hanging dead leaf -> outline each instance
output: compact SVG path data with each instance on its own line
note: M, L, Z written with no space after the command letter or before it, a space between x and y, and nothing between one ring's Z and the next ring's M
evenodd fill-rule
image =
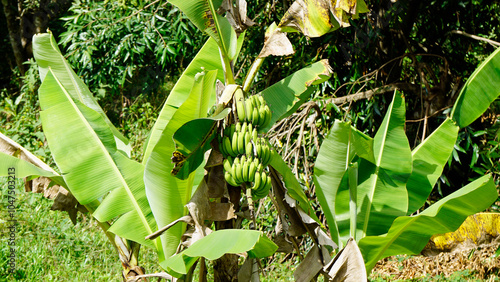
M294 274L295 281L310 281L320 272L323 267L322 256L320 249L316 244L310 250L304 259L299 265L295 271Z
M234 210L234 205L231 203L219 203L211 202L209 203L210 209L210 216L206 219L213 221L225 221L227 220L236 218L236 216Z
M261 58L267 57L271 55L278 56L286 56L294 54L293 47L286 34L277 27L274 22L266 31L265 36L264 45L258 57Z
M289 253L293 253L295 250L292 243L286 239L285 235L278 235L273 241L277 246L278 244L278 248L276 252Z
M234 1L234 6L232 0L224 0L221 5L219 13L223 13L226 12L226 17L232 27L233 27L237 34L239 34L246 30L249 27L255 24L252 20L247 17L247 2L244 0L238 0Z
M278 26L285 32L294 32L299 31L305 35L311 37L318 37L341 27L345 27L349 26L349 19L358 17L359 13L364 13L368 11L366 4L363 0L296 0L290 7L282 19Z
M365 266L363 258L361 253L355 241L350 237L346 245L324 269L324 271L328 273L329 281L339 281L350 282L367 281L367 275Z
M218 165L220 166L215 166L208 169L206 177L207 178L208 196L210 198L219 198L223 197L226 192L225 190L225 186L224 173L222 165Z
M238 273L238 281L243 282L258 282L260 281L258 264L256 259L247 257L245 261L240 269Z

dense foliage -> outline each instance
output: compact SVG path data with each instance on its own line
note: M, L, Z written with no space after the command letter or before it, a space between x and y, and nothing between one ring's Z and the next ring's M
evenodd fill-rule
M489 45L498 46L500 13L500 6L496 3L486 5L480 1L447 1L440 3L428 1L371 1L369 14L351 22L351 26L319 38L307 38L296 33L289 36L297 53L293 56L268 58L259 72L252 93L257 93L302 68L321 59L328 59L335 73L329 81L322 83L309 102L271 130L271 140L300 180L318 213L316 193L318 188L313 183L312 173L318 152L335 119L351 122L360 132L373 136L381 125L395 87L405 92L406 110L406 122L403 126L412 149L421 143L444 121L466 80L481 61L495 49ZM147 135L179 75L187 66L206 39L178 9L163 1L155 1L151 3L74 1L58 24L63 29L57 37L68 60L89 87L110 119L133 142L132 158L138 160L144 158L141 147L147 139ZM499 180L498 152L500 127L498 111L500 104L497 99L486 113L474 123L461 130L456 145L441 177L425 207L486 173L492 173L497 184ZM39 106L35 94L39 85L35 68L27 68L23 79L17 79L1 92L0 114L8 122L0 130L39 156L50 160L36 111ZM273 21L278 22L291 3L249 1L249 16L258 24L249 28L246 35L252 42L244 45L235 65L236 83L241 83L264 41L263 32ZM275 218L272 213L266 219L274 224ZM492 18L484 23L482 14ZM14 69L12 77L19 77Z

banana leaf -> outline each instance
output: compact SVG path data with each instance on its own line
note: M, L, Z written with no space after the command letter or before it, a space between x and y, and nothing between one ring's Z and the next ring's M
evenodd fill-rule
M111 129L113 134L115 137L118 148L130 156L131 147L128 140L118 131L108 118L84 82L78 77L64 57L58 47L58 46L51 32L47 33L37 34L33 36L33 54L39 69L41 81L43 82L50 69L70 95L72 99L77 100L100 114Z
M412 152L412 156L413 170L406 186L408 191L409 205L407 215L409 215L416 211L424 205L433 188L441 174L445 165L451 154L457 138L459 129L452 120L448 119L417 147Z
M316 193L323 211L327 219L332 239L340 246L340 231L336 222L344 220L349 222L349 191L347 183L341 184L349 165L356 156L375 162L373 151L373 139L360 132L346 122L335 121L334 125L322 144L315 163L313 179L316 187ZM342 193L339 189L343 186L348 193ZM349 225L347 225L347 232L349 229Z
M222 68L221 61L219 56L213 56L219 53L216 42L210 37L188 66L174 86L167 99L150 133L148 140L146 141L143 162L145 164L149 157L154 147L158 141L162 133L176 111L188 97L194 82L196 74L202 71L202 66L206 71L217 70L217 79L223 81L224 79L224 74ZM215 97L211 97L209 104L215 103Z
M66 187L64 180L61 176L57 174L52 171L46 170L35 165L31 163L16 157L0 152L0 176L9 176L8 172L10 168L14 168L15 176L17 178L32 177L30 176L36 177L43 176L49 178L57 184Z
M396 90L385 117L373 140L373 151L375 159L375 163L361 159L359 165L358 208L358 227L362 232L362 237L386 233L395 218L406 214L408 207L408 194L405 187L412 170L410 145L404 131L405 121L405 106L404 97Z
M461 91L452 111L451 115L454 121L461 127L465 127L471 123L484 113L490 105L500 94L500 48L499 48L489 56L474 72L469 78L467 82Z
M468 216L488 208L497 198L497 191L493 179L490 174L480 178L437 202L418 215L414 216L406 216L398 217L394 222L387 233L379 236L368 236L360 240L358 244L363 256L368 274L378 261L382 258L398 254L418 254L425 246L433 234L440 234L456 230Z
M319 37L327 33L335 30L341 27L345 27L349 26L349 18L358 18L360 13L365 13L369 11L363 0L337 0L333 1L321 0L296 0L287 11L278 26L285 32L300 32L309 37Z
M191 197L194 181L195 173L191 173L185 180L178 179L170 173L174 167L171 158L175 148L173 137L176 131L184 124L194 119L206 117L210 104L215 95L215 82L217 71L210 71L197 74L191 88L190 94L183 104L177 109L168 123L146 162L144 177L147 196L156 220L159 226L162 227L167 225L186 214L186 210L185 206ZM184 224L177 224L160 236L165 253L165 257L160 257L160 262L175 253L181 237L184 231Z
M237 56L237 37L236 33L230 24L228 20L217 13L217 9L221 6L222 0L193 0L189 1L179 0L171 0L170 3L178 7L191 21L197 28L206 33L215 40L222 52L223 56L225 56L231 61Z
M234 254L247 253L250 258L262 258L271 256L279 247L260 231L250 230L227 229L225 230L219 230L211 233L205 237L197 241L187 249L180 253L175 255L164 261L161 265L164 268L175 274L186 274L199 257L203 257L210 260L214 260L219 258L225 254Z
M114 137L110 128L101 115L78 100L74 100L50 68L39 90L43 130L55 161L70 191L82 205L93 203L103 198L103 204L99 207L94 215L101 222L113 218L121 216L112 226L110 231L121 237L135 241L141 244L153 247L157 242L146 241L144 237L153 232L157 227L145 195L141 172L143 166L125 156L117 149ZM115 197L116 193L123 197Z
M307 197L304 192L301 185L298 181L295 175L290 168L284 161L278 153L275 153L271 155L270 166L274 168L282 176L288 195L298 202L300 207L312 218L319 223L319 221L316 215L309 202Z
M175 144L176 150L174 153L176 159L174 160L175 166L172 172L176 177L183 180L187 178L192 172L196 170L203 161L205 152L212 148L210 143L217 134L217 122L225 118L229 113L229 108L226 108L225 110L214 117L197 119L190 121L183 125L175 132L173 137Z
M332 71L327 60L322 60L296 72L262 91L261 94L272 112L272 117L268 126L262 130L265 132L270 129L275 122L286 117L295 112L298 107L308 100L309 97L314 89L314 86L323 82L330 78Z

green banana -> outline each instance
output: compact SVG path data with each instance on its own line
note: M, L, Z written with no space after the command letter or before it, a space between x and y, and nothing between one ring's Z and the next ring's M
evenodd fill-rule
M248 123L247 122L243 122L242 126L241 127L240 133L244 133L243 134L247 131L248 125Z
M219 149L221 153L224 156L222 157L227 157L229 155L228 152L226 152L224 147L223 138L219 141Z
M229 156L228 158L226 158L223 162L223 166L226 172L228 172L232 175L234 174L232 165L232 161Z
M254 178L254 185L250 188L253 190L257 190L261 184L262 181L260 172L256 172L258 173L255 173Z
M246 131L248 132L245 132L244 136L244 140L245 144L247 144L251 142L251 136L250 132Z
M238 131L237 131L233 134L231 142L231 148L235 155L237 155L239 154L238 145Z
M258 164L258 159L256 158L254 158L249 167L249 177L248 182L253 182L255 178L256 173Z
M263 147L263 157L262 162L264 166L267 166L269 164L270 158L270 149L268 144L265 144Z
M271 180L269 176L267 176L266 180L266 184L260 189L253 191L252 196L256 199L265 198L263 197L267 196L272 186Z
M259 113L257 108L255 107L253 108L252 117L252 123L256 126L260 125L259 124Z
M252 133L254 128L252 124L253 123L248 123L247 130L247 132Z
M264 189L267 183L268 178L267 177L267 176L263 170L261 173L261 182L259 186L256 190L259 191L262 189Z
M236 123L235 127L235 131L233 132L232 133L233 136L234 132L241 132L242 122L237 122L239 123Z
M248 99L246 100L245 100L246 116L247 121L252 122L253 118L253 106L251 100L252 99Z
M239 101L244 99L244 94L241 88L237 88L234 93L234 97L235 101Z
M253 128L252 135L252 139L255 143L257 141L258 137L257 129L255 128Z
M256 146L256 154L258 158L262 158L262 145L260 139L257 139Z
M267 126L269 122L270 122L272 117L272 113L270 109L267 105L264 106L265 110L266 116L265 114L265 119L263 127Z
M226 171L224 175L226 182L228 183L232 186L238 187L240 185L238 184L237 184L235 180L231 174L227 171Z
M238 154L244 154L245 152L245 134L243 132L239 132L238 134L237 141L237 150Z
M249 143L246 143L245 150L246 155L252 155L253 151L253 146L251 142L247 142Z
M264 121L265 123L266 118L266 114L264 105L262 105L258 108L259 118L259 123L260 121L259 127L262 128L263 126Z
M236 182L240 184L244 182L242 176L242 167L240 162L236 163L236 158L234 163L233 161L233 169L234 173L233 176Z
M239 121L242 122L245 120L246 116L244 102L242 101L237 101L236 104L236 108Z
M257 99L257 95L254 95L250 98L252 98L252 105L256 108L260 107L259 106L259 99Z
M230 156L235 157L236 155L232 149L231 146L231 142L229 138L227 136L223 138L223 143L224 151Z
M266 103L263 97L264 96L258 95L257 97L259 105L259 106L261 105L265 105Z
M242 162L242 178L243 182L248 182L249 176L249 163L247 159L246 161Z

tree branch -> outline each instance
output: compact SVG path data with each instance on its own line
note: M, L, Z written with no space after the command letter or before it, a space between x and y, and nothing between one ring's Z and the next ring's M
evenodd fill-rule
M484 41L494 46L499 47L500 47L500 42L499 42L489 39L475 35L469 34L459 30L454 30L449 33L462 35L473 39L481 41Z
M332 98L326 101L329 103L332 103L338 105L359 100L364 99L369 99L377 94L381 94L393 91L399 89L405 91L415 92L419 90L419 86L413 84L405 83L399 82L401 83L396 83L385 85L381 87L362 92L357 93L341 97L336 98Z

